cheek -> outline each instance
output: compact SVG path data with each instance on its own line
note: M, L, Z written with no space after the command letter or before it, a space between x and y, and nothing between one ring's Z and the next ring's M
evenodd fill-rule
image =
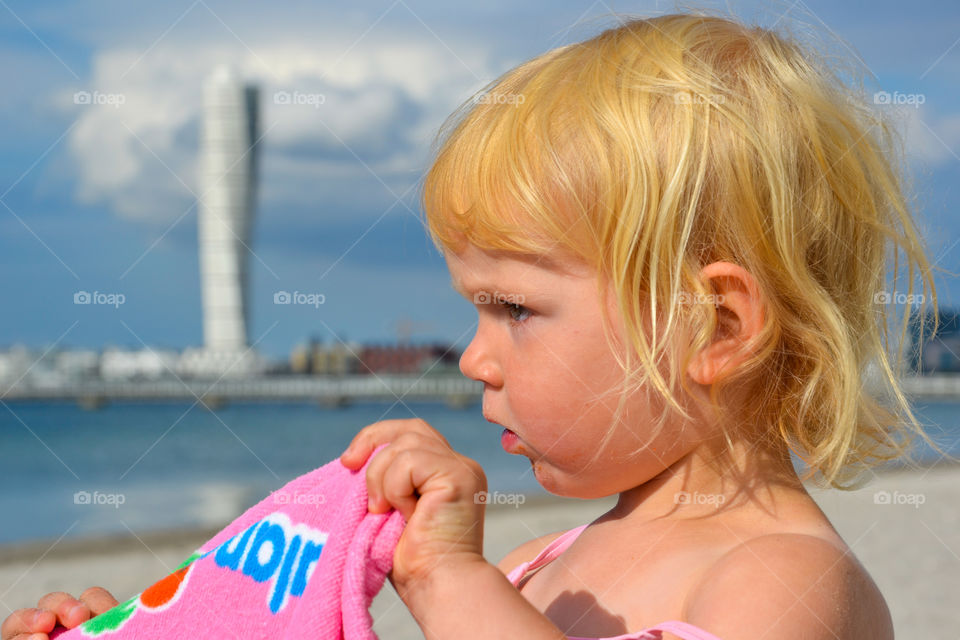
M507 364L507 386L514 417L527 426L551 430L554 438L567 440L574 434L580 434L580 438L571 438L582 446L585 439L597 438L597 428L604 434L616 409L622 374L619 365L601 335L598 340L595 336L560 337L549 342L550 348L545 347L546 340L542 340L532 348L524 349L522 357L512 358ZM558 442L557 446L563 446L565 442Z

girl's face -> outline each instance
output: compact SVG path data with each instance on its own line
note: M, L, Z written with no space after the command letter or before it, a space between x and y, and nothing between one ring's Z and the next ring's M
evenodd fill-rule
M659 435L652 437L659 406L651 406L643 392L628 397L623 415L606 447L592 460L613 422L623 373L603 332L602 305L607 305L617 345L622 344L615 299L608 287L601 301L596 271L572 260L547 260L482 250L469 245L458 254L448 252L447 262L454 288L478 308L477 332L459 362L465 376L484 382L483 411L485 418L514 432L503 439L508 452L528 456L539 484L552 493L586 499L610 495L641 485L678 460L700 442L695 431L667 423Z

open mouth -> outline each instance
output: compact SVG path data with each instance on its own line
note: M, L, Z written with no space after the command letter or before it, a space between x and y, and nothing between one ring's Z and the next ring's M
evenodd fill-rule
M501 444L504 450L509 453L516 453L515 450L520 442L519 436L514 432L508 428L504 428L501 434ZM499 422L490 417L485 413L483 413L483 417L489 422L500 426L504 426Z

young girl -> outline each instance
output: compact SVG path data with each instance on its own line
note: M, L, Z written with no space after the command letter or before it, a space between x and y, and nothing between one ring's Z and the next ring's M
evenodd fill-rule
M807 479L845 489L872 465L903 454L913 433L923 434L896 383L903 348L888 360L888 309L882 305L888 250L902 251L933 291L932 272L906 203L886 125L801 45L769 31L717 17L669 15L625 23L585 42L552 50L510 71L468 104L452 122L426 179L424 204L431 236L444 253L455 288L477 306L477 333L461 358L462 373L484 383L483 415L500 427L505 451L527 457L539 482L551 493L588 499L618 494L616 507L587 526L529 541L493 567L482 555L485 474L476 462L452 450L442 435L421 420L384 421L362 429L340 460L359 469L377 445L389 442L367 468L371 512L400 509L408 523L395 552L391 581L428 639L515 638L884 639L893 637L890 613L877 587L806 491L792 464L791 451L803 460ZM4 639L50 630L55 620L71 627L116 601L95 589L78 601L63 594L46 595L38 611L21 610L4 624ZM888 393L867 392L863 378L868 363L882 373Z

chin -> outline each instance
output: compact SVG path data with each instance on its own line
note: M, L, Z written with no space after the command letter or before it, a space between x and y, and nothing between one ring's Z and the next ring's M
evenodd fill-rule
M532 463L533 471L538 482L548 493L562 497L585 499L597 499L606 497L617 492L604 491L593 485L588 481L572 476L557 477L556 471L552 469L546 469L538 463Z

